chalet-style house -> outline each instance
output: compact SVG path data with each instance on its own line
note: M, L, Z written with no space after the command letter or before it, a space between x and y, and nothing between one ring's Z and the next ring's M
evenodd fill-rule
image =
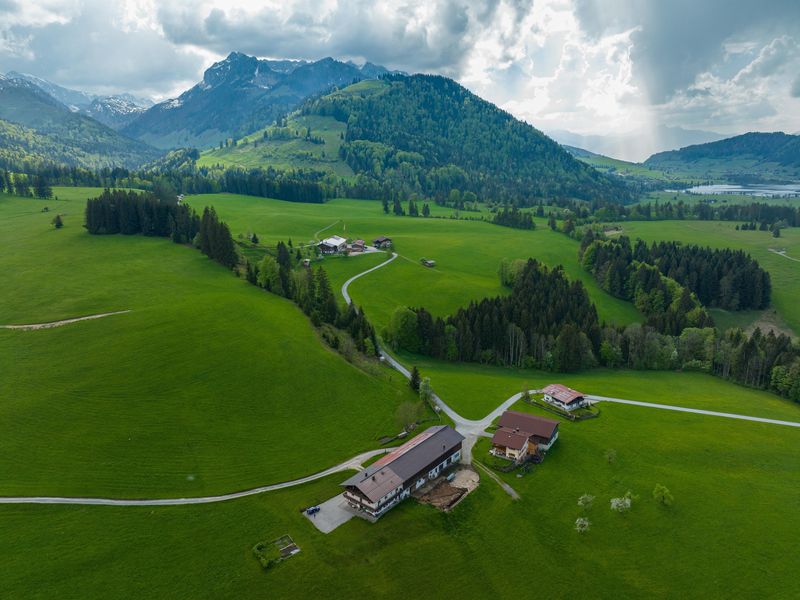
M550 384L542 390L544 395L543 397L544 401L564 410L570 411L582 407L586 406L588 402L584 394L575 390L560 384Z
M392 247L392 239L384 236L381 236L373 240L373 246L377 249L387 249Z
M558 437L558 421L516 411L505 411L498 422L498 428L492 438L492 454L520 462L524 461L527 457L550 449Z
M319 242L318 246L322 254L335 254L344 252L347 248L347 243L346 239L339 236L332 236Z
M349 247L350 252L364 252L366 249L366 244L364 240L359 239L352 242Z
M458 463L461 458L462 442L465 438L449 426L433 426L382 457L367 468L346 480L341 484L345 489L343 495L350 507L376 518L382 515L427 482L436 478L446 469Z

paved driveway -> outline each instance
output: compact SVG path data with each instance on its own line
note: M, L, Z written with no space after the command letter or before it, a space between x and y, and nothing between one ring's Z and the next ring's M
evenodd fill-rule
M320 511L315 514L310 516L306 514L306 516L322 533L329 533L355 516L353 512L347 507L347 503L342 494L340 494L320 504Z

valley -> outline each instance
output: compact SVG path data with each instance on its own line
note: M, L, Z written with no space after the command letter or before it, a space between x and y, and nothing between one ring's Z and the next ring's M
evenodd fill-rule
M0 347L0 599L402 598L421 594L434 598L800 598L796 541L800 536L800 255L800 102L800 11L733 3L722 20L707 6L602 6L598 3L327 4L319 7L161 3L54 6L0 1Z

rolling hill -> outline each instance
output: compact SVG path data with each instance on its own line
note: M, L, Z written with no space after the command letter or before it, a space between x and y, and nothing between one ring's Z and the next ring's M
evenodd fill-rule
M173 148L181 146L212 147L229 137L239 137L271 123L278 117L292 110L309 96L327 90L333 86L342 86L357 80L376 77L388 72L385 68L367 63L362 67L328 58L314 62L282 60L278 61L265 60L235 52L206 70L202 81L178 97L155 105L124 128L123 132L160 148Z
M134 167L158 157L159 151L139 141L131 139L87 116L74 112L42 90L36 85L21 79L0 78L0 156L5 160L5 166L11 168L23 160L30 162L55 162L73 166L92 168L117 166Z
M210 165L218 164L250 167L268 163L275 166L316 168L342 175L351 173L407 193L415 192L431 196L446 196L453 190L472 192L482 197L528 203L535 197L569 196L589 200L626 201L632 196L624 182L600 173L578 160L541 132L473 94L454 81L443 77L422 75L392 75L378 81L363 81L321 97L308 100L278 128L273 127L247 137L235 146L214 149L204 153L199 164Z
M655 154L646 160L644 165L669 172L681 171L689 172L712 179L718 179L736 182L769 182L800 179L800 136L786 134L781 132L769 133L752 132L710 143L690 146L677 150Z

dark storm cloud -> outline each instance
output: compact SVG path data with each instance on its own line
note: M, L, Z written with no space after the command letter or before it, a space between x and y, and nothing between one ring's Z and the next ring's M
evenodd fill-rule
M183 52L151 30L121 30L113 25L118 16L111 4L100 2L93 5L88 4L72 19L64 23L52 23L38 27L23 25L10 29L11 34L28 39L25 52L17 54L0 52L0 73L12 70L32 73L66 86L104 93L114 93L124 91L148 95L172 88L179 81L194 82L203 62L199 56Z
M706 71L725 59L724 42L729 41L756 41L763 45L784 34L800 37L800 2L796 0L702 0L670 0L666 2L642 2L635 0L576 0L577 14L584 30L590 35L599 36L610 31L638 27L632 38L634 45L632 56L636 79L645 83L654 103L666 102L676 91L691 85L699 73Z

